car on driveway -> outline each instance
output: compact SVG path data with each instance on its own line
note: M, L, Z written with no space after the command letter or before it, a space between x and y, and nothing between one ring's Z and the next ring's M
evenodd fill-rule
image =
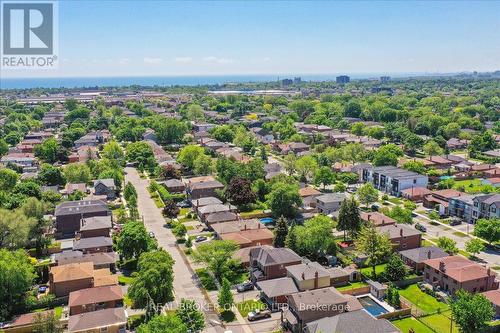
M238 292L242 292L249 291L254 289L254 286L252 282L250 281L246 281L242 283L237 285L236 288L236 289Z
M463 222L462 221L458 219L452 219L449 224L451 225L449 226L454 226L459 225Z
M195 242L202 242L207 240L208 238L205 236L198 236L195 238Z
M268 318L271 318L271 311L267 309L261 310L257 309L252 311L248 314L247 320L252 321Z
M416 229L422 232L426 232L427 230L425 226L419 223L416 223L415 226Z
M183 208L188 208L192 206L192 205L189 201L185 200L183 201L182 201L178 203L177 204L178 207Z

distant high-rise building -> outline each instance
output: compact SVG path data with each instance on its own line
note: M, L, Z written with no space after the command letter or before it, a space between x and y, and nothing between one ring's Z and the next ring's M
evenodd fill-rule
M386 82L390 81L390 77L388 76L381 76L380 79L381 83L388 83Z
M336 79L336 83L341 84L345 84L350 82L350 77L346 75L340 75L342 76L337 76Z
M301 77L295 77L293 81L294 81L294 84L301 84L302 80L301 81Z
M281 81L281 85L283 86L287 86L292 85L294 81L291 79L282 79Z

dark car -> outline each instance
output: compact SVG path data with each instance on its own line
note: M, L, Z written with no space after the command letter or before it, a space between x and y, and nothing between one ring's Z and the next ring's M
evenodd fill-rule
M271 318L271 311L267 309L261 310L257 309L252 311L248 314L247 320L248 319L249 321L253 321L266 318Z
M422 232L426 232L427 231L426 227L418 223L416 225L415 223L415 228L420 231Z
M457 219L452 219L450 222L450 226L460 225L462 222L461 220Z
M195 238L195 242L202 242L208 239L206 236L198 236Z
M379 205L375 204L374 203L371 207L372 211L378 211L380 207Z
M254 287L253 283L249 281L246 281L242 283L237 285L236 288L236 289L238 292L242 292L249 291L254 289Z
M178 203L177 204L178 207L183 208L188 208L192 206L191 202L190 202L186 200L185 200L183 201L182 201Z

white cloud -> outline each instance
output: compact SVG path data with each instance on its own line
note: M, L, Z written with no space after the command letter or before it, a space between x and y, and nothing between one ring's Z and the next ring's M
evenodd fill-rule
M235 61L234 59L230 58L220 58L213 56L207 56L209 57L204 57L203 60L205 62L217 63L222 64L227 64L234 63Z
M271 59L270 57L264 57L263 60L264 62L268 62L272 60Z
M159 64L163 62L163 59L161 58L148 57L144 57L143 61L144 61L145 64Z
M129 64L130 63L130 59L128 58L122 58L118 60L118 64L123 65Z
M193 61L192 57L176 57L174 60L175 62L180 63L189 63Z

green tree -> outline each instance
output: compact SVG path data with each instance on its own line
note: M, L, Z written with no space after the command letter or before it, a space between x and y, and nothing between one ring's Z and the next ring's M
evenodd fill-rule
M36 314L33 325L33 332L40 333L63 333L64 329L59 318L56 317L54 311L50 311L45 313L39 312L41 313Z
M320 255L329 254L335 255L336 251L336 244L332 232L334 225L332 219L324 215L318 215L306 221L303 226L299 226L295 227L295 230L297 238L296 246L298 254L308 257L315 261Z
M402 149L394 144L388 144L381 147L375 152L373 159L373 164L376 166L384 166L391 165L396 166L398 162L398 159L404 155Z
M192 170L193 169L195 165L195 161L199 156L204 154L204 150L202 147L193 145L187 145L180 150L177 157L177 161L187 168Z
M453 239L443 236L441 237L439 237L437 241L437 246L444 250L445 251L451 254L454 254L458 252L458 249L456 245L456 241L453 240Z
M364 204L367 207L378 200L378 192L373 186L371 183L366 183L357 189L356 193L360 202Z
M217 126L212 132L212 137L221 142L233 142L235 135L235 133L231 127L232 126L226 125L220 125L222 126Z
M38 174L38 179L42 184L50 186L59 185L63 185L67 182L66 181L62 172L60 168L54 166L49 164L43 164L39 173Z
M424 145L423 149L425 154L428 156L442 155L444 152L444 151L434 140L430 140Z
M344 231L344 240L346 240L347 233L352 238L356 237L357 233L361 230L362 225L360 217L358 208L358 204L353 196L349 199L345 199L342 203L340 207L338 221L337 229L340 231Z
M119 167L123 166L125 163L125 156L123 150L119 144L115 141L110 141L103 146L103 151L102 149L101 157L106 159L112 162L114 166Z
M399 206L395 206L391 209L384 209L384 214L394 219L398 222L400 223L411 224L413 221L412 215L412 211L408 209L404 208L402 208Z
M290 249L296 252L297 250L297 236L296 229L295 225L292 225L288 231L288 233L285 242L285 246Z
M314 157L307 155L296 160L295 164L295 168L298 173L301 180L306 181L314 175L318 167L317 161Z
M403 168L407 170L415 172L421 174L425 174L425 168L423 162L419 161L408 161L403 164Z
M161 250L155 250L157 251L145 252L140 255L137 267L138 269L136 277L130 286L128 292L130 298L136 307L142 308L146 308L148 317L162 309L158 307L174 299L173 290L173 281L174 277L173 268L174 261L168 252Z
M364 134L366 127L366 125L365 124L361 122L358 122L351 125L351 133L357 136L361 136Z
M4 139L0 139L0 157L1 157L7 153L9 149L9 147L7 143Z
M335 175L330 168L325 166L326 167L322 167L317 170L314 176L314 181L315 185L319 186L319 185L323 184L323 188L334 183L335 179Z
M356 243L356 247L359 251L367 256L367 262L372 268L372 276L375 280L376 276L376 271L375 267L379 264L381 264L386 257L392 252L392 245L387 235L383 233L379 233L372 225L366 225L360 232L357 239Z
M136 221L130 221L125 224L118 237L117 242L117 248L119 252L121 257L127 260L133 258L138 259L142 253L149 251L155 248L154 242L147 232L142 222Z
M192 104L187 107L187 118L190 120L203 120L204 118L203 110L201 106L196 104Z
M202 262L206 264L208 268L214 275L218 281L222 281L222 279L228 272L230 265L233 261L232 257L238 248L238 245L231 241L219 240L215 240L210 242L201 244L202 245L197 246L197 250L192 254L196 262Z
M4 168L0 170L0 190L6 191L8 192L12 190L16 184L19 178L19 175L14 171L10 169Z
M141 170L146 170L153 171L156 166L156 161L154 157L153 149L145 142L141 141L137 142L129 143L126 148L126 157L128 161L138 163L138 168Z
M475 239L471 239L466 242L465 247L466 251L470 253L474 256L475 256L484 250L484 246L483 241L479 240L481 239L473 238Z
M274 236L273 245L278 248L280 247L284 247L288 232L288 224L286 219L282 216L277 220L276 227L274 231Z
M175 313L182 321L187 327L190 332L201 332L205 327L204 316L202 312L198 310L197 305L194 300L181 299L181 303Z
M24 304L26 294L31 287L36 276L34 272L34 267L30 262L27 254L24 250L10 251L6 249L0 249L0 321L3 322L10 318L13 310Z
M482 294L471 294L463 290L459 290L455 294L451 302L451 308L453 319L458 326L461 333L474 333L483 331L486 327L488 322L492 320L494 313L493 307L490 301Z
M55 138L50 138L45 140L42 144L35 146L35 155L47 163L52 164L58 161L65 161L67 156L67 152L61 147Z
M500 218L492 218L490 219L481 219L477 220L474 230L474 235L488 241L489 244L500 241Z
M166 119L162 118L154 127L157 137L159 143L164 144L170 144L181 143L184 136L188 130L186 123L182 121L172 118L168 118Z
M239 207L248 205L256 201L256 195L253 191L251 186L251 182L247 179L240 177L233 177L227 187L225 192L228 199L231 203Z
M213 166L212 159L210 156L203 154L197 157L194 161L193 166L193 170L196 175L206 175L211 174L213 170Z
M144 323L137 327L137 333L186 333L190 332L184 322L176 315L172 313L166 313L168 314L154 316L152 319L145 323Z
M0 209L0 247L3 247L11 249L16 249L21 248L28 244L30 237L30 233L37 221L33 218L28 217L24 214L22 209L8 210L4 209Z
M234 301L233 295L231 291L231 286L229 281L225 278L223 278L221 287L218 294L218 304L222 312L231 311Z
M298 207L302 204L302 200L298 192L298 186L294 184L288 184L279 182L275 184L272 190L266 197L268 205L272 212L275 217L283 216L287 218L294 218L296 215Z
M68 183L89 183L92 178L91 174L90 169L86 164L78 163L72 163L64 167L63 173Z
M407 273L407 270L405 264L401 258L397 255L396 254L392 254L384 270L384 275L388 280L393 281L398 281L402 280L406 277Z

